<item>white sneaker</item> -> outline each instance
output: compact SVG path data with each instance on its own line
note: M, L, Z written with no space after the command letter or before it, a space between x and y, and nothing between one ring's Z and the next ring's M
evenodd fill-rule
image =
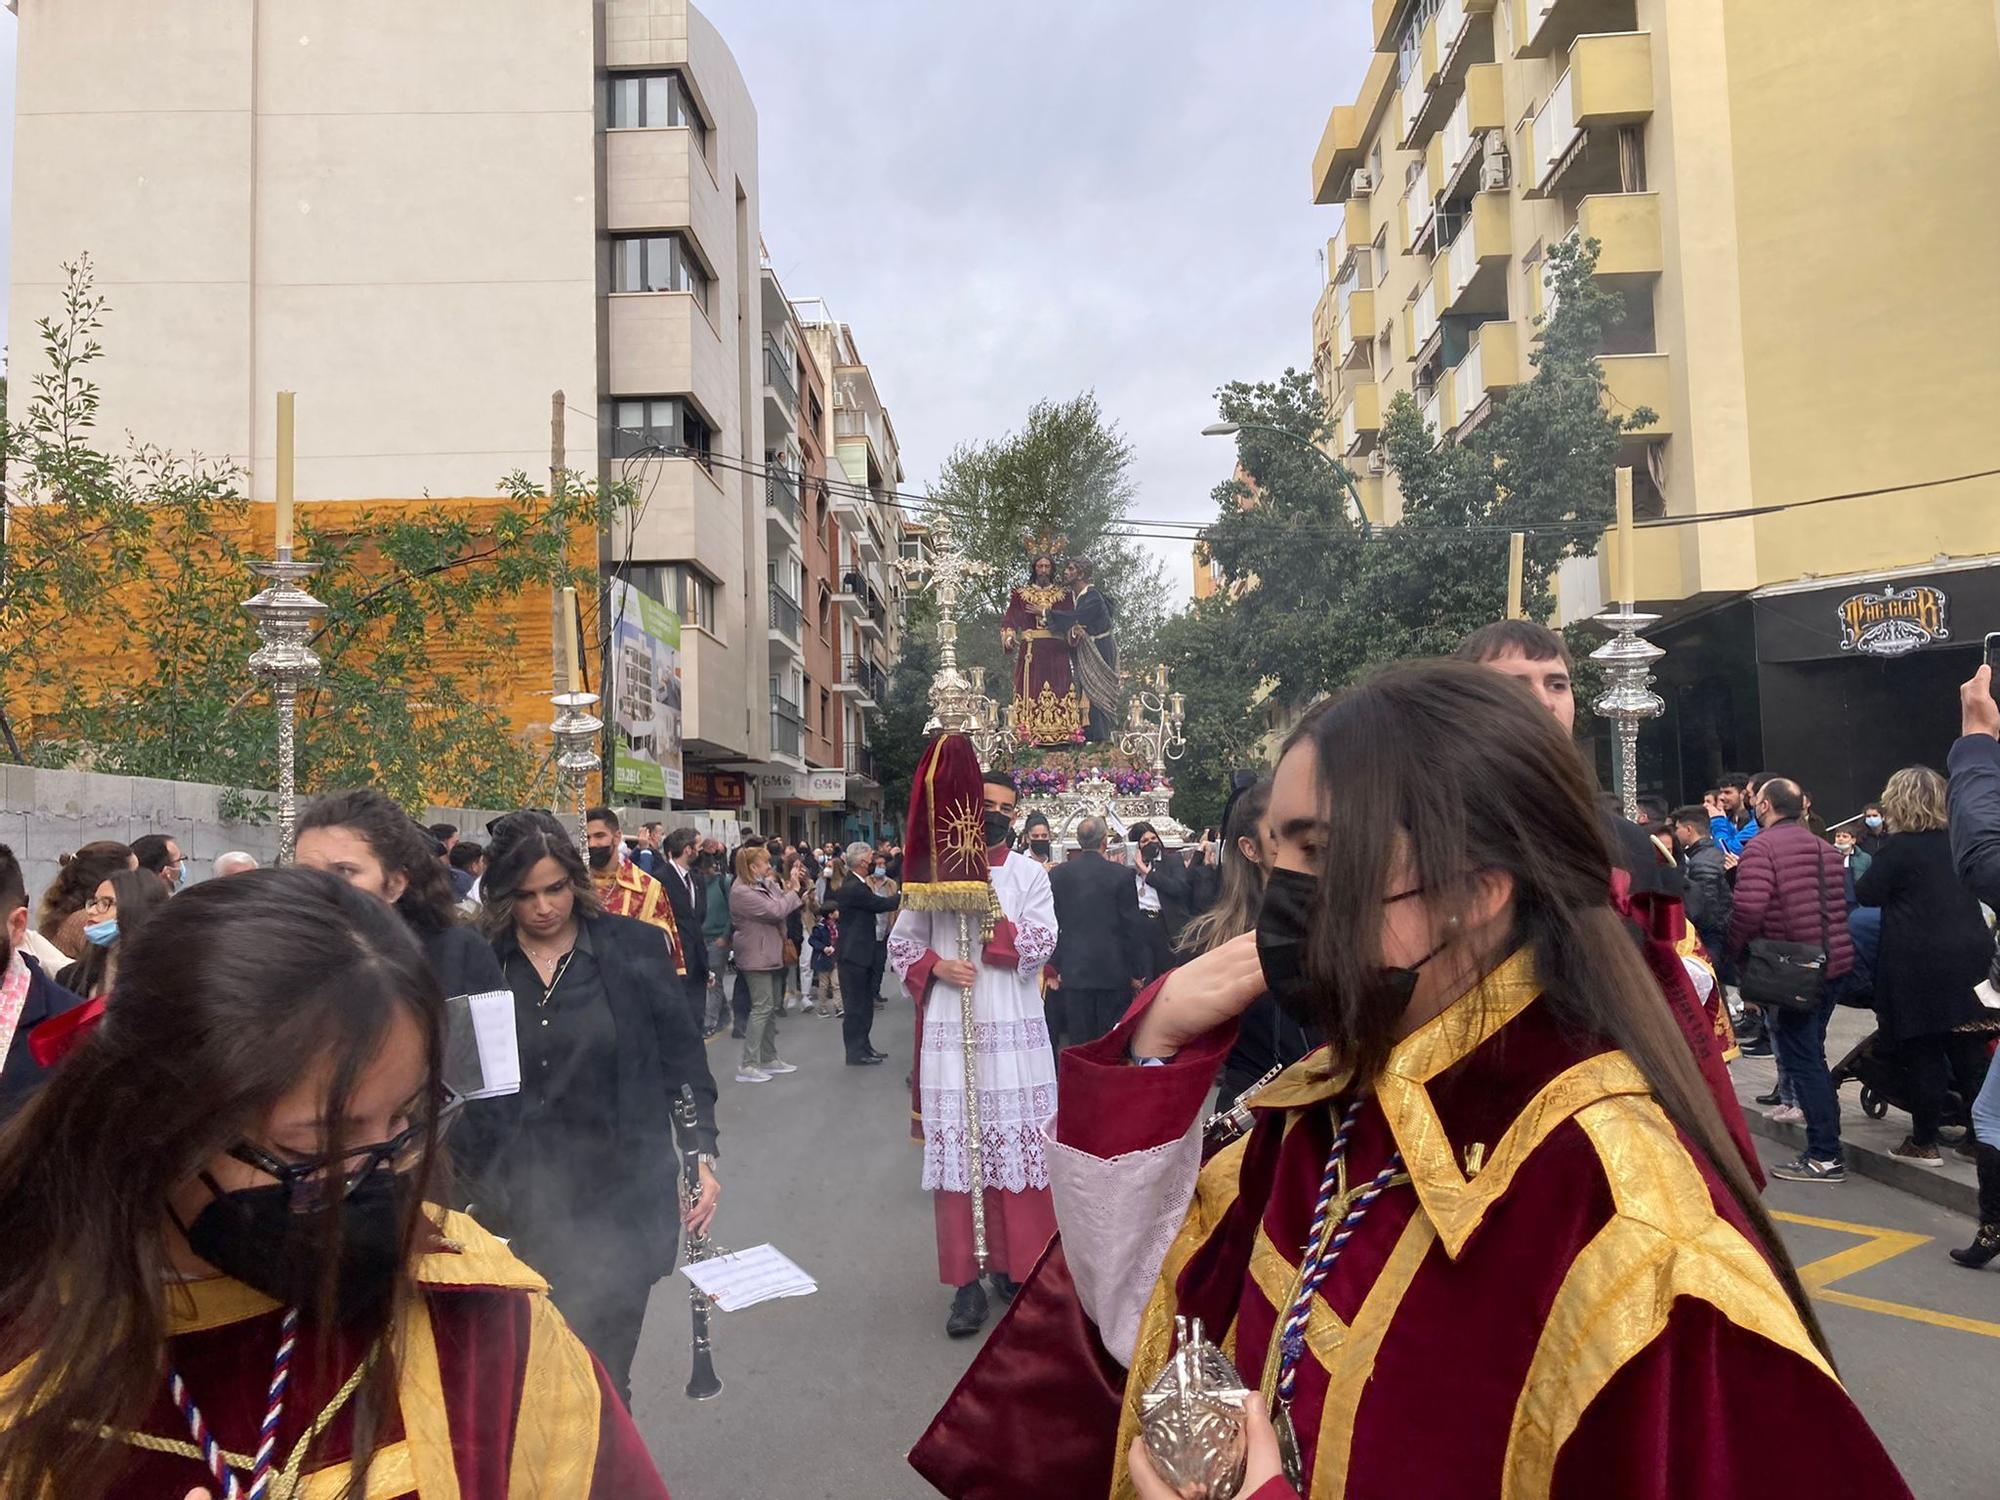
M798 1071L797 1067L781 1059L774 1058L771 1062L762 1065L762 1071L768 1076L794 1073Z
M756 1067L742 1067L735 1075L736 1081L740 1083L762 1083L770 1081L771 1074Z
M1796 1105L1782 1105L1765 1112L1765 1118L1776 1123L1803 1123L1805 1118L1802 1109Z

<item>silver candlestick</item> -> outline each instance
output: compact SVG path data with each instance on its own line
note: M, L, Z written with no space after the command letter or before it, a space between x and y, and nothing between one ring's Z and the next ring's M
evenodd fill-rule
M1640 611L1630 602L1598 614L1592 622L1614 633L1611 640L1590 654L1592 660L1605 665L1608 686L1592 706L1614 723L1614 779L1622 813L1629 821L1637 818L1638 777L1637 756L1640 721L1660 716L1666 707L1661 697L1650 690L1653 679L1650 668L1667 653L1642 637L1640 632L1659 622L1660 616Z
M1185 753L1186 743L1183 735L1185 699L1181 693L1170 693L1167 668L1161 664L1151 685L1142 685L1129 704L1127 723L1120 732L1119 749L1125 754L1144 761L1156 772L1165 772L1168 760L1177 760Z
M570 797L576 813L579 850L587 851L588 775L600 767L600 738L604 722L592 711L600 701L599 695L585 691L555 693L550 701L558 711L550 726L556 749L556 767L569 783Z
M940 659L928 694L932 712L925 729L968 734L983 766L993 767L1011 746L1011 729L1001 724L998 704L984 693L984 669L973 668L970 675L960 669L956 649L959 597L969 581L992 572L990 565L964 554L948 521L941 519L932 527L932 557L924 569L937 603Z
M293 858L296 824L296 696L300 687L317 679L322 665L307 643L317 621L328 608L298 585L318 570L319 564L292 560L287 546L276 561L250 563L253 573L271 582L242 606L254 621L261 644L248 660L252 675L269 686L278 717L278 864L289 864Z

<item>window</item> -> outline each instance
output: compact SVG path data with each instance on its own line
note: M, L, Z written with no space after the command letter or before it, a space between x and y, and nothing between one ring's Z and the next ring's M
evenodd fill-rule
M607 79L607 122L611 128L688 128L693 134L697 149L706 155L708 129L681 74L672 71L652 73L615 73Z
M1374 284L1379 287L1387 282L1389 262L1386 229L1373 242L1371 247L1374 269Z
M611 287L614 292L687 292L692 294L706 311L709 307L710 277L684 236L674 233L643 236L618 236L611 239Z
M670 456L692 457L707 466L712 455L713 430L685 398L675 397L622 398L611 402L611 453L614 458L629 458L654 450L666 450Z
M628 581L643 593L677 612L683 625L698 626L715 633L715 582L691 564L677 563L635 564L629 568Z

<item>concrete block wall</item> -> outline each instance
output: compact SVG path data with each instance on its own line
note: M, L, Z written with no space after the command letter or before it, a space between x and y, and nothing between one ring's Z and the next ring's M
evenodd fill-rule
M20 766L0 766L0 842L11 848L22 864L32 904L57 874L61 855L93 841L110 840L127 843L149 832L174 837L184 853L187 881L206 879L218 854L243 849L268 866L278 849L276 823L224 820L220 811L229 789L209 785ZM480 809L428 808L420 814L424 823L451 822L482 841L484 824L497 813Z

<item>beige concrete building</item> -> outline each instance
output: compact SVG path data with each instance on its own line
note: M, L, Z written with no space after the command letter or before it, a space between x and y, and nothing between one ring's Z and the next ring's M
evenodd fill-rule
M1371 0L1372 59L1356 97L1333 108L1311 168L1314 200L1343 207L1313 323L1314 360L1342 455L1356 469L1371 516L1394 520L1400 503L1377 446L1382 416L1395 394L1412 391L1442 441L1467 437L1532 369L1547 248L1568 235L1600 241L1599 276L1627 305L1603 357L1611 405L1659 413L1626 443L1642 516L1674 522L1640 532L1637 593L1661 614L1669 717L1647 735L1646 779L1675 796L1697 796L1720 770L1778 765L1821 786L1823 808L1873 795L1881 767L1939 758L1956 719L1951 692L1985 630L2000 625L2000 479L1960 477L1993 469L1990 412L2000 400L2000 281L1974 270L2000 260L2000 199L1975 189L2000 151L2000 59L1995 6L1976 0L1907 5L1837 5L1791 0ZM1911 629L1870 636L1842 625L1854 600L1929 589L1960 601L1953 629L1911 604ZM1596 613L1606 589L1595 560L1565 567L1558 581L1564 620ZM1793 509L1799 502L1871 489L1883 495ZM1679 524L1758 506L1768 514Z
M19 0L11 304L16 379L34 373L33 319L54 309L66 262L88 251L110 308L102 364L103 430L240 462L255 500L273 495L274 392L299 392L297 487L301 501L485 498L515 468L542 477L550 467L550 392L565 393L561 440L567 467L633 480L643 501L603 554L683 617L683 729L689 770L758 772L773 765L771 684L790 688L770 645L770 587L797 563L768 516L763 460L797 457L774 387L759 251L757 114L723 38L687 0L171 0Z

